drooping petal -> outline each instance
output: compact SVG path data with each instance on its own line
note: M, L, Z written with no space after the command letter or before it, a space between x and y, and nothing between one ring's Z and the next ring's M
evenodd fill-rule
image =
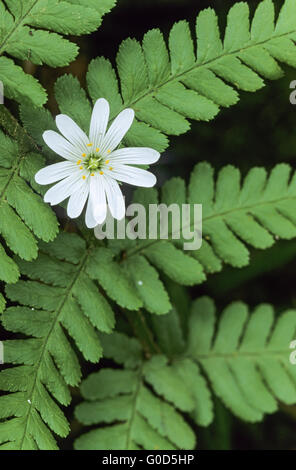
M88 201L85 218L85 222L87 227L89 228L93 228L98 224L94 216L92 203L92 199L90 195L89 196Z
M58 204L67 198L80 189L83 185L88 183L84 180L83 180L80 173L77 172L61 181L52 187L45 193L44 197L44 201L54 205Z
M94 144L94 148L101 148L102 144L106 131L108 123L110 110L108 101L102 98L96 101L92 114L90 126L90 141Z
M105 183L104 179L101 174L96 173L95 175L90 178L90 195L92 207L94 218L98 224L102 224L106 218L107 212L107 207L105 189Z
M89 185L86 183L77 191L70 196L69 201L67 207L67 213L69 217L74 219L75 218L79 217L84 207L87 200L87 198L89 194Z
M61 162L47 166L37 172L35 176L35 180L38 184L43 185L51 184L67 177L74 171L76 170L76 164L68 161L66 162Z
M59 114L61 115L56 116L56 124L59 130L69 142L73 144L78 150L80 154L84 153L87 147L89 140L85 133L81 129L71 118L63 114Z
M107 199L111 215L117 220L121 220L125 215L125 203L124 198L117 181L111 178L105 177L105 184Z
M141 187L153 187L156 183L156 178L154 174L145 170L127 165L117 164L116 165L111 172L110 170L104 171L107 175L112 177L119 181L127 183L133 185Z
M102 144L102 154L105 155L107 154L108 150L113 151L119 144L131 126L134 118L134 111L131 109L125 109L115 119L107 132Z
M80 158L81 154L79 150L58 133L50 130L43 133L43 138L46 144L56 153L66 159L72 161L76 161Z
M158 161L160 157L160 153L155 150L151 148L144 148L138 147L132 148L123 148L116 150L110 154L110 163L135 164L152 164Z

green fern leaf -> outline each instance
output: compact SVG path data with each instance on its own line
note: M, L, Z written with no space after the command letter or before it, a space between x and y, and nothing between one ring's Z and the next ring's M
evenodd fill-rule
M80 422L86 425L103 424L107 426L92 430L78 438L75 443L75 448L80 450L91 449L115 449L126 450L143 448L148 449L173 449L177 448L190 449L195 446L195 438L192 431L181 415L173 406L150 391L145 382L145 377L143 360L137 354L135 361L133 352L136 341L119 333L115 333L126 345L133 341L133 346L129 346L129 362L131 366L124 369L103 369L99 372L90 375L82 384L81 388L82 394L86 401L77 406L76 415ZM112 341L113 335L103 342L105 355L116 359L120 349L117 339L117 348ZM119 420L122 424L116 424ZM137 351L140 347L138 343Z
M216 14L212 8L201 11L196 21L197 55L188 23L184 21L175 24L170 32L168 48L160 31L157 28L146 33L141 44L134 39L129 38L122 43L117 54L117 69L119 81L110 61L100 56L90 63L87 74L87 90L93 102L102 97L109 101L111 108L110 121L123 109L129 107L134 109L136 118L124 141L127 146L148 146L162 152L168 147L168 135L181 135L190 129L189 119L207 121L212 120L219 111L220 107L228 107L237 103L239 97L235 88L253 92L264 86L264 79L279 79L283 74L279 61L296 67L294 40L296 36L296 4L289 0L285 1L276 25L274 21L274 6L271 0L263 0L258 6L251 23L249 19L249 8L246 2L238 2L229 11L224 41L222 42ZM64 77L57 82L56 93L60 109L68 114L86 129L89 116L89 104L84 91L80 90L77 81L70 77ZM40 133L47 128L41 124L39 129ZM80 0L72 0L76 5ZM71 99L75 94L77 101ZM27 128L31 134L30 123ZM80 110L77 103L81 103Z
M201 248L195 251L182 251L184 239L176 240L172 239L173 232L169 231L169 240L161 240L159 236L156 240L141 240L125 250L123 263L130 263L131 258L144 256L157 268L178 284L193 285L203 282L206 274L221 271L223 262L236 267L243 267L249 263L249 250L247 245L259 249L270 248L278 238L289 239L296 237L296 226L295 203L296 194L295 175L291 175L291 167L286 164L280 164L274 167L269 176L264 168L252 168L241 184L239 170L229 165L221 169L215 182L213 168L207 163L201 163L196 166L191 175L187 199L185 183L179 178L174 178L166 183L163 188L160 202L169 205L173 203L178 204L182 215L182 203L202 204L203 212L203 240ZM140 190L135 192L134 201L148 207L150 203L159 204L154 190ZM132 274L135 279L141 279L141 272L135 269ZM192 218L190 229L197 229Z
M122 450L140 447L148 450L177 448L186 449L194 448L194 435L184 420L184 414L189 416L200 426L207 426L212 422L214 415L212 392L219 397L232 412L243 420L254 422L261 421L265 413L272 413L277 410L279 401L290 405L296 403L296 377L295 367L289 363L290 343L296 333L296 310L285 311L275 322L273 308L268 304L259 305L251 315L246 305L240 302L229 304L217 321L214 302L205 296L193 302L189 319L187 340L175 318L172 328L173 312L160 320L172 326L166 332L165 340L159 343L164 354L155 354L150 358L142 352L139 342L120 333L102 337L104 356L124 365L123 369L105 369L90 375L82 384L81 391L85 401L76 407L76 416L84 426L96 425L100 427L84 434L75 441L75 449L86 449ZM155 331L160 338L161 327L155 320ZM182 341L174 341L177 334ZM145 423L145 439L142 431ZM153 428L153 435L150 431L149 426Z
M14 64L13 60L6 57L0 57L1 80L4 87L5 94L8 98L20 101L27 102L31 105L33 104L39 106L43 105L47 99L46 93L36 79L24 72L22 68Z
M225 404L231 411L242 419L253 422L262 420L265 413L271 413L277 410L277 400L289 404L296 403L296 381L295 369L289 362L289 343L295 337L296 322L296 310L289 310L282 314L274 325L274 313L272 307L264 304L257 307L252 315L248 315L248 309L244 303L236 302L227 307L222 314L218 326L217 335L214 334L215 326L215 308L212 301L207 298L201 298L193 304L189 327L189 333L188 346L186 354L200 365L210 381L215 394L222 399Z
M5 287L7 297L14 302L18 302L19 306L9 307L2 316L3 325L6 330L24 334L30 338L19 340L4 341L5 363L17 366L0 372L0 389L11 393L0 397L0 419L0 441L3 448L23 450L28 449L56 449L56 444L51 432L65 438L69 431L69 426L65 417L56 402L62 405L69 405L71 397L67 386L76 386L82 377L77 356L63 329L65 329L83 355L85 359L96 363L103 354L96 330L110 333L114 326L114 315L109 305L85 272L85 266L91 253L87 251L85 243L81 238L74 234L61 233L53 243L43 243L38 259L33 262L17 261L21 271L29 280Z
M36 149L20 125L14 126L12 139L0 131L0 147L1 151L0 168L0 233L9 249L25 260L31 260L37 257L38 247L36 237L47 242L53 240L57 234L58 224L53 211L43 203L41 197L31 190L35 188L33 181L36 170L40 169L45 164L42 155L32 152ZM1 262L0 279L7 282L16 282L19 276L17 265L9 258L5 248L1 247L0 252Z
M183 332L181 328L181 324L179 316L175 307L173 307L169 314L158 317L151 317L154 332L157 338L157 343L159 346L160 350L164 352L168 357L172 357L181 353L182 353L185 347L185 342Z
M159 315L168 313L172 307L167 293L162 282L161 281L157 272L149 263L146 258L139 256L133 256L124 263L124 268L126 268L128 275L132 280L138 295L142 299L145 309L152 313L155 313Z
M5 299L1 293L0 296L0 312L1 314L4 310L6 303Z
M141 300L135 291L132 283L130 279L124 275L124 272L119 263L113 260L113 253L109 250L105 248L97 248L93 253L87 264L86 270L90 277L99 281L99 282L109 297L116 301L121 307L133 310L138 310L143 305Z
M87 78L88 89L93 100L104 97L111 103L111 120L123 107L131 107L135 110L137 119L126 137L126 142L130 145L138 145L137 128L142 120L142 144L151 146L162 152L167 146L165 135L177 135L187 132L190 127L188 119L209 121L217 115L219 108L233 105L239 100L235 88L254 92L264 86L264 79L279 79L283 73L278 62L282 62L296 67L294 41L296 33L296 4L289 0L285 1L277 22L274 24L274 7L271 0L265 0L259 4L251 23L249 17L249 8L246 2L238 2L229 11L224 41L222 41L215 12L210 8L201 12L196 21L197 55L188 23L183 20L175 24L170 33L168 50L161 32L157 29L150 31L144 36L142 44L133 39L127 39L121 44L117 57L117 67L120 80L121 97L115 73L109 61L103 58L96 58L90 65Z
M8 0L4 2L0 1L0 55L6 54L18 59L31 61L35 64L47 64L53 67L59 67L67 65L77 57L78 48L75 44L66 39L61 35L78 35L87 34L97 29L101 23L102 17L115 6L115 0L106 0L98 6L95 1L85 3L78 0L68 0L64 1L52 0L26 0L26 2L15 0ZM46 100L46 93L36 79L24 73L22 69L14 64L12 60L1 56L0 61L1 79L5 88L5 95L20 102L26 100L38 106L42 106Z
M89 0L87 6L92 9L96 11L101 16L102 16L111 11L111 10L116 4L116 0L100 0L100 2L97 2L97 0ZM65 0L69 3L76 5L80 5L85 6L85 4L84 0Z

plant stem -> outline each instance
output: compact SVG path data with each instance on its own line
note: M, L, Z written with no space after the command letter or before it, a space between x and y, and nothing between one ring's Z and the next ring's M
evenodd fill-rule
M32 148L39 151L39 149L37 145L22 126L21 126L17 120L12 114L4 105L0 105L0 126L5 130L7 134L14 138L20 145L22 149L23 153L32 150Z
M154 341L152 332L147 324L144 314L140 311L136 312L132 312L125 309L125 314L129 322L130 323L135 334L140 341L147 355L150 356L153 354L162 354L162 352L158 345Z

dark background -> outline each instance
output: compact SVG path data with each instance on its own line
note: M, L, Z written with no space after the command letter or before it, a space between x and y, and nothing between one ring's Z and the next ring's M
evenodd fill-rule
M255 94L240 92L241 100L235 107L222 110L216 119L208 123L193 123L191 132L183 136L171 138L171 144L158 169L159 185L172 176L182 176L187 180L196 162L208 160L216 170L227 164L235 164L244 174L253 166L264 166L269 169L279 162L288 162L295 170L296 144L296 106L292 106L289 101L291 91L289 87L291 81L296 79L296 71L284 66L286 74L284 78L275 82L268 82L266 87ZM195 19L200 10L210 6L214 7L219 15L221 29L225 26L226 12L236 2L229 0L203 1L193 0L118 0L118 6L106 16L98 32L83 38L74 38L80 46L80 56L69 68L54 70L45 67L33 71L49 92L49 106L54 115L58 112L52 89L57 76L67 72L78 76L83 86L87 67L90 60L98 55L110 58L115 64L115 56L121 41L129 36L141 40L146 31L155 27L160 28L167 37L172 24L177 20L188 19L194 31ZM241 299L252 307L262 302L271 302L279 312L287 307L296 306L295 285L296 255L296 241L281 241L273 248L264 252L252 250L251 266L240 270L226 267L221 274L211 276L206 284L191 291L192 298L204 294L213 295L220 310L232 300ZM266 418L263 423L254 425L243 423L232 416L221 404L217 402L215 422L207 429L197 428L198 449L295 449L296 407L285 407L280 405L280 411L276 414ZM71 448L72 435L67 441L61 444L63 448ZM252 12L259 1L248 1ZM278 10L283 2L275 0Z

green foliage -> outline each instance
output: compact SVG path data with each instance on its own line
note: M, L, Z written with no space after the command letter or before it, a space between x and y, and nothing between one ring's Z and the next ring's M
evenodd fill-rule
M94 252L87 265L86 269L90 277L97 280L110 298L114 300L120 307L132 310L137 310L144 306L149 312L159 314L165 314L170 310L171 306L168 296L156 270L149 264L148 260L141 256L134 256L121 263L114 260L114 252L106 248L97 248Z
M61 233L52 244L42 243L41 252L37 260L33 262L18 261L22 273L29 279L6 287L6 294L9 299L19 305L7 308L2 317L3 326L6 330L24 334L30 338L4 341L5 363L17 366L1 371L0 376L0 389L11 393L0 397L0 418L9 418L0 423L0 441L3 449L56 449L55 440L50 431L65 438L69 431L69 426L65 417L56 402L64 406L69 405L71 398L68 386L77 386L82 376L76 350L66 335L69 335L86 360L96 363L103 354L96 330L108 333L114 328L114 314L107 302L85 272L85 265L91 253L86 250L85 242L75 234Z
M139 260L143 255L160 270L178 284L187 285L194 285L205 281L207 274L220 271L224 262L234 267L242 267L249 264L249 251L246 245L261 249L270 248L278 238L289 239L296 237L296 215L295 211L296 185L295 175L291 176L291 169L289 165L279 164L271 172L269 176L264 168L252 168L241 183L239 169L229 165L221 169L215 182L213 167L207 163L199 163L192 172L187 194L185 183L179 178L174 178L164 184L161 194L160 203L179 204L179 213L182 214L182 203L202 204L203 212L202 222L203 240L202 247L195 251L182 251L185 240L174 240L170 231L171 240L141 240L127 249L125 255L126 259L132 259L135 255ZM136 190L135 201L148 206L149 202L158 203L154 190ZM193 216L190 221L190 231L200 229L200 220L195 227ZM134 266L133 277L140 280L142 271Z
M2 294L0 294L0 312L1 314L4 310L5 306L6 303L4 298Z
M265 250L272 245L277 238L290 239L296 236L296 218L294 206L296 195L295 177L290 178L291 169L288 165L282 164L276 166L268 177L264 168L252 168L241 185L239 170L231 166L226 166L219 172L216 184L211 166L207 163L199 163L192 173L188 189L181 178L174 178L163 185L160 202L154 189L136 190L133 202L139 202L148 208L148 203L178 204L182 215L182 203L203 204L203 242L201 250L182 252L184 240L152 240L135 242L127 248L125 258L121 264L129 273L136 290L128 295L118 287L127 282L124 278L117 286L116 280L120 276L114 272L122 268L112 263L112 276L98 263L94 262L96 273L91 274L101 282L108 295L123 307L137 309L144 305L146 309L152 313L167 313L170 309L170 304L163 286L151 264L181 285L194 285L204 282L207 274L221 271L223 261L235 267L247 266L249 262L249 251L246 245ZM91 109L84 93L76 80L68 75L59 79L56 85L56 96L62 111L71 115L83 128L87 130ZM36 110L34 116L30 115L28 108L22 106L22 117L24 124L34 137L37 133L36 122L54 127L53 121L44 110ZM116 253L120 251L120 243L113 242L112 247ZM102 250L99 256L107 256L106 251ZM158 293L151 297L151 290ZM190 230L198 228L191 225ZM68 91L74 89L74 95ZM140 297L141 301L135 299Z
M74 60L78 52L78 46L65 38L61 35L77 35L87 34L97 29L101 23L102 16L114 7L115 0L92 1L87 3L77 0L67 0L63 1L53 0L5 0L5 3L1 0L0 5L0 55L5 53L17 59L28 60L38 65L47 64L53 67L59 67L67 65ZM35 105L42 106L46 100L46 93L37 80L27 74L10 59L4 56L0 58L1 79L5 88L5 95L20 102L26 100Z
M283 74L278 61L296 67L295 55L296 47L293 41L296 37L296 3L292 0L286 0L276 23L274 25L274 7L271 0L265 0L259 4L251 24L249 20L249 6L242 1L234 5L229 12L224 42L221 40L217 17L213 9L203 10L197 18L196 26L197 44L197 56L188 23L184 21L175 24L170 33L168 50L162 34L157 28L147 32L143 39L142 45L134 39L127 39L121 44L117 57L117 67L120 83L110 61L102 57L95 58L90 64L87 75L87 88L92 101L102 97L106 98L111 106L111 120L124 108L133 107L137 117L123 142L129 146L145 146L164 151L168 145L168 135L179 135L188 131L190 127L188 119L210 121L216 116L221 107L228 107L237 103L239 96L234 87L244 91L254 92L264 86L263 78L270 79L279 79ZM74 119L87 131L90 108L86 96L75 79L65 76L56 81L56 96L61 111L68 114ZM25 124L29 132L34 132L34 125L27 118ZM45 129L41 122L39 132Z
M290 342L295 337L296 321L296 310L289 310L283 313L275 323L273 307L266 304L259 305L249 317L246 305L240 302L235 302L231 304L223 311L217 326L215 324L215 308L212 300L208 298L201 298L194 302L189 323L189 336L186 354L200 365L210 382L214 392L232 412L242 419L253 422L261 420L265 414L274 412L277 408L277 400L287 404L294 404L296 400L296 381L295 368L289 361L290 352L289 348Z
M191 303L189 290L184 287L202 284L209 274L221 271L224 263L239 269L249 264L249 247L263 250L271 247L277 239L291 240L296 237L296 178L288 164L278 164L268 173L264 168L254 167L242 178L239 170L231 165L223 166L215 176L212 166L204 161L195 166L188 183L179 177L167 181L160 189L141 189L134 192L134 201L148 208L149 204L174 205L181 216L185 214L184 204L202 204L203 242L199 250L185 251L186 235L177 240L169 218L169 237L158 232L155 239L98 241L80 226L80 234L59 233L55 214L41 199L44 190L34 182L34 175L45 163L45 157L52 163L61 159L43 143L42 131L57 128L50 112L42 106L46 100L45 90L12 59L29 60L35 64L56 67L67 65L77 56L78 47L63 36L87 34L97 29L103 15L114 6L116 0L0 0L0 75L7 96L20 102L21 127L2 105L0 113L0 161L0 281L6 282L5 297L0 293L1 324L17 337L4 341L5 366L0 374L0 448L10 450L57 449L56 437L63 438L69 434L70 426L61 408L71 403L70 388L79 386L82 376L80 361L97 363L103 355L108 361L108 367L98 368L81 383L83 401L76 407L75 416L85 427L75 443L75 449L166 450L196 448L198 434L197 427L208 427L214 420L217 398L239 419L254 423L278 409L278 401L288 406L296 403L296 371L289 361L290 345L296 334L296 310L289 310L275 318L273 306L261 303L251 314L245 303L233 302L217 315L213 299L202 297ZM148 31L141 42L128 38L119 46L115 70L108 59L99 56L89 64L85 91L77 78L67 74L57 79L54 90L60 112L70 116L88 134L93 102L104 96L111 105L110 122L123 108L132 107L137 117L122 144L129 146L151 147L162 152L168 147L168 135L178 136L190 130L190 120L211 121L222 108L236 104L239 98L237 90L254 92L263 87L265 79L275 80L283 75L280 62L296 68L296 0L284 0L277 19L272 0L262 0L251 19L247 2L236 2L229 12L222 40L216 13L210 7L197 16L195 39L186 20L172 26L167 43L159 28ZM192 233L201 230L200 222L191 220L185 228ZM113 332L117 313L117 331Z
M40 196L33 191L34 185L33 179L35 174L44 164L44 157L36 152L36 148L16 121L13 125L14 130L12 134L13 138L6 135L0 130L0 148L1 152L0 161L0 234L5 244L0 244L0 280L10 283L16 282L19 276L19 270L16 264L10 257L10 251L15 253L21 258L29 261L37 257L38 245L36 237L47 242L53 240L57 234L58 224L55 215L49 206L44 204Z
M167 340L159 342L163 354L155 354L149 359L142 353L138 342L118 332L102 339L104 355L124 366L120 369L104 369L92 374L82 382L81 391L84 401L76 407L76 418L86 426L101 425L96 429L89 430L75 441L75 448L81 450L91 449L122 450L143 448L148 450L191 449L195 447L194 433L186 422L186 413L198 426L207 426L213 421L213 407L212 390L232 412L243 420L254 422L262 420L265 413L274 413L277 408L277 400L289 404L296 403L296 380L295 369L289 362L289 345L295 334L296 326L296 310L284 312L275 323L272 306L265 304L259 305L251 315L246 305L236 301L223 311L216 327L215 305L211 299L203 297L193 303L189 320L189 337L181 343L174 338L183 336L179 321L172 318L173 312L162 319L162 325L155 321L157 337L160 331L167 330ZM174 328L166 330L174 321ZM124 349L125 357L119 356ZM204 376L209 379L210 387Z
M127 450L143 448L153 450L171 450L175 448L192 449L195 445L195 438L194 434L180 413L169 403L157 395L147 387L146 375L149 377L149 367L153 367L154 360L147 362L142 358L140 345L135 339L131 339L119 333L115 333L109 337L103 339L104 354L117 360L121 352L122 342L129 345L129 352L125 349L125 358L119 362L125 364L125 369L103 369L97 373L92 374L82 383L81 390L83 397L87 400L76 407L76 418L85 425L104 424L108 425L91 431L78 438L75 443L75 448L80 450L91 449L110 449Z
M294 1L286 1L275 28L273 4L270 0L266 0L258 6L251 27L249 21L249 11L247 3L238 3L230 10L224 43L221 42L216 13L211 9L203 10L198 17L196 25L197 43L197 58L188 23L184 20L174 25L169 35L169 53L164 41L162 33L156 29L148 32L144 37L142 47L136 40L128 39L121 44L117 57L117 64L123 101L122 105L115 74L110 63L102 58L95 59L90 65L88 76L88 89L93 100L104 95L111 103L113 117L123 107L132 106L136 112L136 118L144 123L135 123L127 138L127 142L134 145L141 137L147 146L152 138L154 148L162 150L166 147L165 135L161 143L159 132L169 135L178 135L188 131L190 124L186 118L209 121L215 117L221 106L231 106L237 102L239 96L232 86L247 91L256 91L264 85L262 78L275 79L283 75L277 60L295 66L295 46L292 40L296 35L295 5ZM289 16L289 24L283 20ZM269 15L266 20L267 11Z

